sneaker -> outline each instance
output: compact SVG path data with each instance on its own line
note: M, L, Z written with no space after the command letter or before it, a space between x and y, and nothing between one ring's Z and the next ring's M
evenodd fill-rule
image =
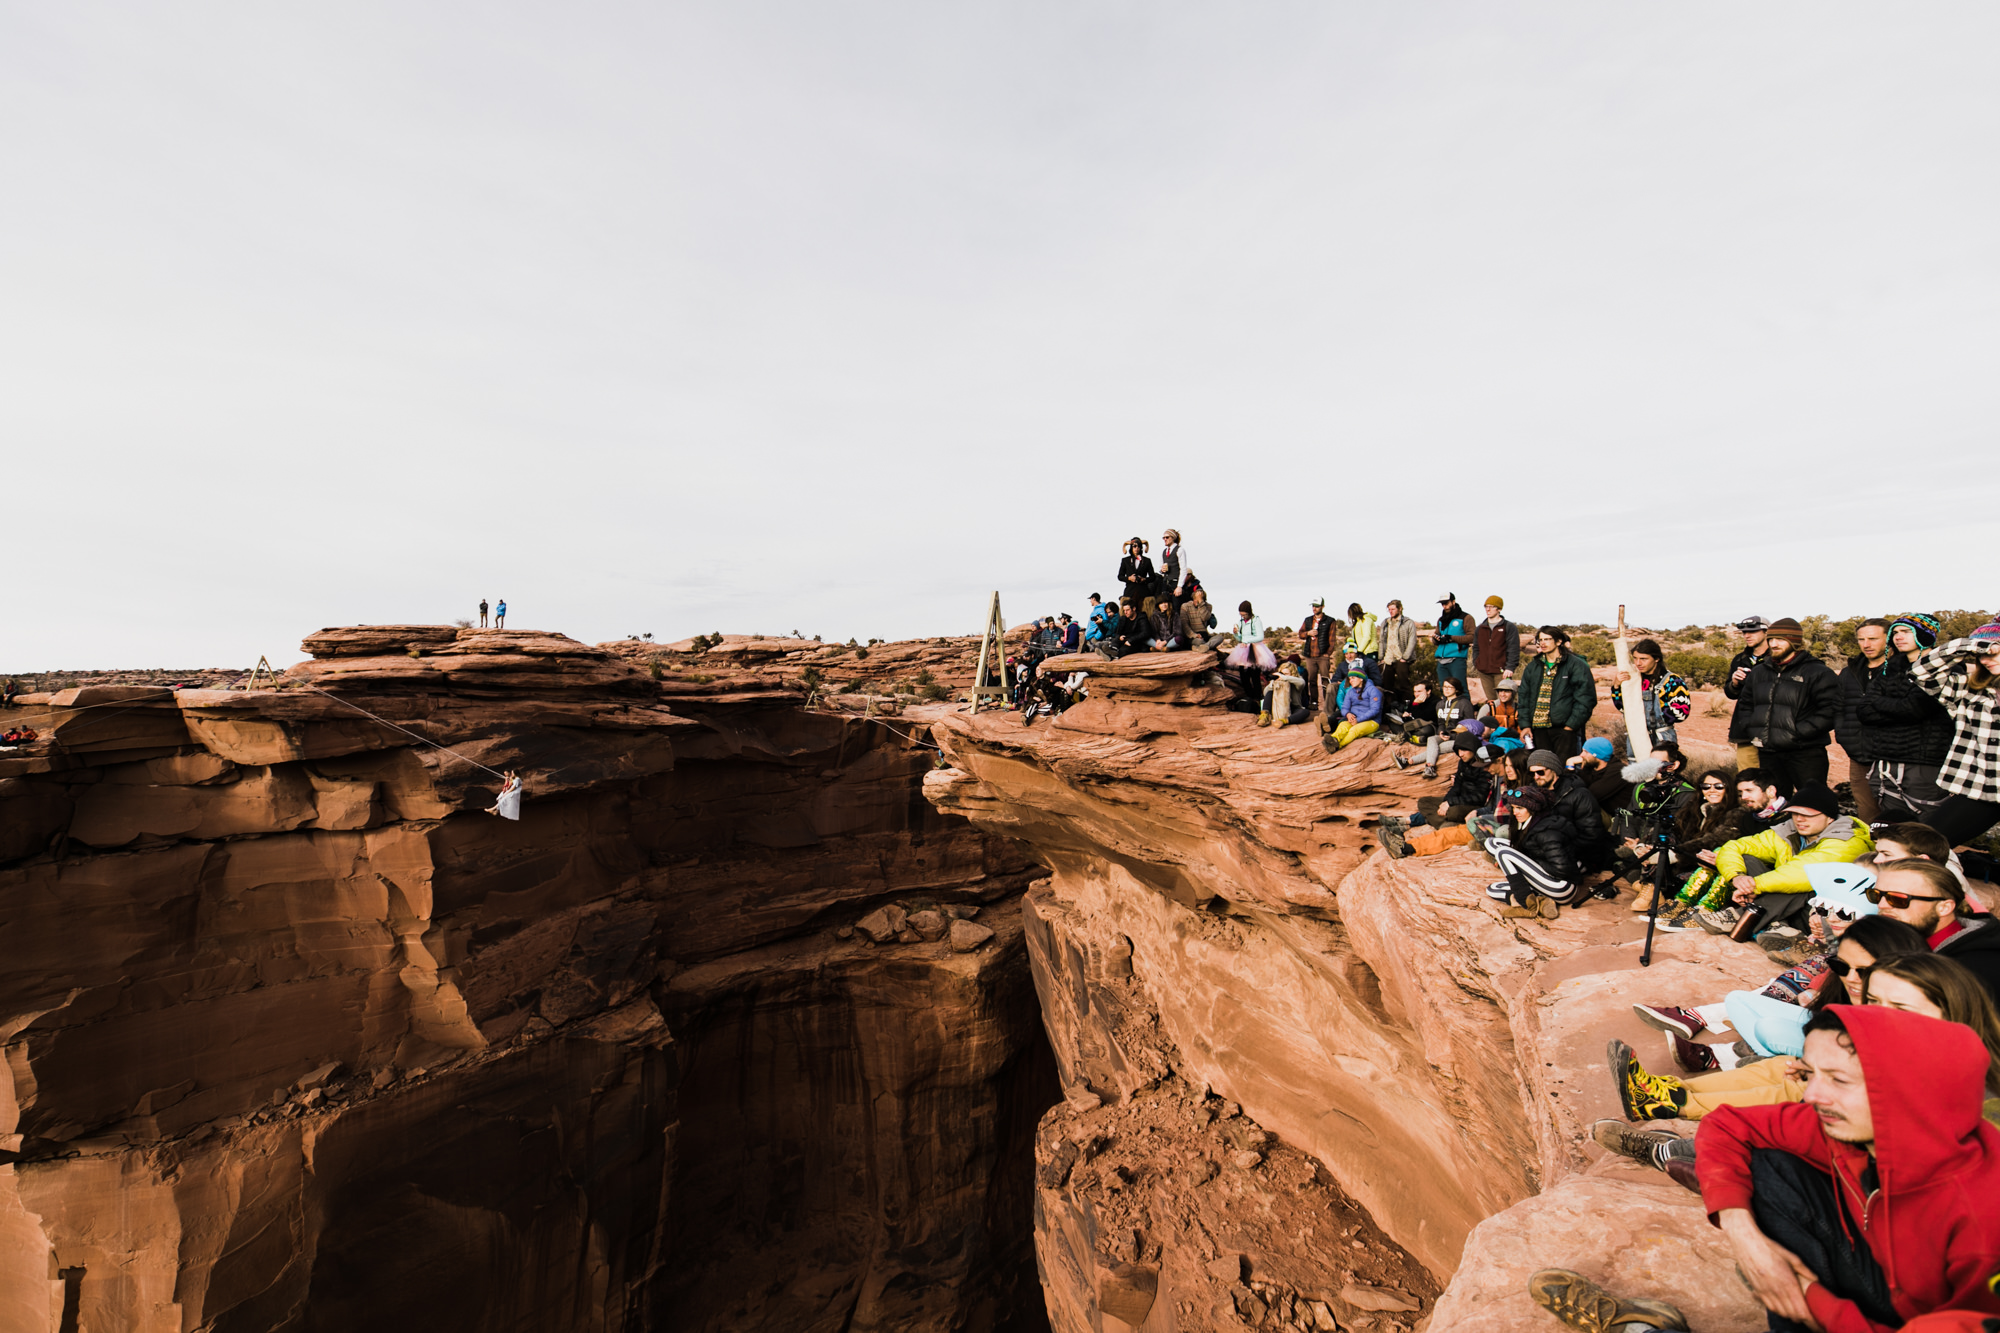
M1427 765L1422 772L1422 777L1427 780L1435 780L1439 777L1438 769L1434 766Z
M1677 933L1693 929L1692 921L1693 915L1697 909L1695 903L1681 900L1676 900L1662 911L1656 921L1658 929Z
M1715 935L1726 936L1730 935L1742 919L1743 909L1731 905L1715 910L1699 908L1693 913L1693 922L1703 930Z
M1607 1058L1628 1121L1637 1123L1652 1120L1677 1119L1685 1105L1686 1093L1679 1080L1651 1074L1644 1070L1631 1048L1623 1041L1614 1039L1608 1045Z
M1280 729L1290 725L1288 717L1276 717L1273 723L1273 729Z
M1265 727L1270 725L1272 721L1272 715L1268 712L1260 712L1256 725L1260 727Z
M1572 1270L1550 1269L1537 1272L1527 1281L1530 1297L1564 1324L1583 1333L1645 1333L1648 1329L1664 1333L1682 1333L1689 1328L1683 1314L1669 1303L1647 1300L1620 1300Z
M1407 831L1409 826L1408 819L1404 817L1388 815L1378 817L1378 827L1385 829L1392 829L1400 833Z
M1772 952L1769 956L1772 962L1789 968L1825 956L1829 951L1827 946L1828 942L1818 941L1808 938L1783 949Z
M1666 1130L1639 1128L1623 1120L1603 1119L1592 1123L1591 1132L1592 1139L1608 1151L1648 1166L1660 1167L1659 1152L1670 1143L1677 1142L1682 1136Z
M1679 1067L1691 1074L1714 1072L1721 1068L1720 1062L1711 1047L1705 1044L1690 1041L1670 1033L1668 1040L1674 1058Z
M1407 858L1411 853L1400 829L1392 828L1385 824L1377 829L1376 836L1383 849L1394 859Z
M1658 1007L1643 1005L1634 1005L1633 1010L1640 1020L1659 1030L1691 1041L1696 1036L1707 1028L1705 1020L1697 1013L1689 1009L1674 1006Z
M1393 763L1398 770L1404 770L1408 768L1411 761L1409 757L1401 754L1396 754L1393 758Z
M1801 931L1785 926L1777 926L1759 933L1754 938L1754 942L1767 953L1775 954L1798 943L1803 936Z
M1592 899L1606 901L1615 900L1619 895L1619 891L1614 882L1596 885L1590 889L1589 895Z

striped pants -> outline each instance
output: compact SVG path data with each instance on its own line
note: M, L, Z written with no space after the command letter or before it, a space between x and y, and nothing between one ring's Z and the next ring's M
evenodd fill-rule
M1514 848L1507 838L1496 836L1488 839L1485 850L1497 863L1506 878L1505 883L1489 886L1488 895L1498 900L1509 900L1518 904L1524 902L1529 893L1538 893L1549 898L1560 906L1573 906L1587 895L1587 888L1580 882L1575 883L1555 877L1532 858Z

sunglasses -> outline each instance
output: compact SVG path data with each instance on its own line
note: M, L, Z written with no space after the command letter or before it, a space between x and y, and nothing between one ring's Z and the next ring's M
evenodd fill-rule
M1913 901L1934 902L1950 901L1949 897L1915 895L1884 891L1874 886L1862 890L1869 902L1876 904L1884 903L1897 910L1907 909Z
M1726 792L1727 788L1721 784L1711 783L1702 783L1702 790L1707 791Z
M1837 977L1844 978L1853 973L1865 979L1874 969L1875 965L1857 966L1848 963L1837 956L1828 959L1829 970Z

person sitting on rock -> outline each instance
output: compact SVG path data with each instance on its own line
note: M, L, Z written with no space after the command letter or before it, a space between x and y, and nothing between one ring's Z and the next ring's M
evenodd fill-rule
M1425 739L1424 766L1424 777L1435 778L1440 754L1453 748L1461 736L1469 736L1474 743L1483 746L1486 740L1485 721L1477 717L1460 717L1447 732L1440 719L1438 731ZM1397 753L1391 759L1399 769L1405 769L1414 761L1414 757Z
M1059 651L1066 654L1078 651L1080 644L1080 628L1068 613L1064 612L1058 616L1061 643Z
M1369 678L1364 667L1357 663L1348 669L1346 680L1339 688L1336 698L1336 709L1340 720L1333 728L1327 740L1329 748L1336 752L1355 740L1374 734L1378 731L1383 705L1382 693L1379 686Z
M1620 842L1614 853L1617 873L1614 885L1627 888L1644 883L1637 896L1641 904L1632 910L1648 911L1653 895L1653 867L1649 864L1659 851L1657 833L1664 832L1668 839L1668 865L1672 865L1673 836L1680 813L1698 803L1695 787L1684 778L1686 759L1677 744L1665 741L1653 749L1648 760L1658 766L1652 776L1633 789L1623 806L1612 811L1612 833ZM1635 773L1644 771L1635 765Z
M1518 705L1518 682L1510 676L1496 681L1494 699L1481 707L1480 714L1497 726L1518 733L1520 729L1520 711Z
M1487 886L1488 896L1508 904L1501 912L1502 917L1556 919L1562 906L1575 906L1587 897L1573 849L1580 840L1574 827L1543 788L1531 785L1507 798L1512 829L1508 835L1489 838L1485 852L1494 859L1506 877Z
M1124 650L1122 640L1126 630L1124 618L1118 605L1106 603L1102 614L1094 627L1096 637L1087 645L1100 655L1114 660L1123 655Z
M1728 769L1713 769L1702 774L1695 787L1696 799L1683 807L1675 817L1673 835L1674 878L1670 882L1677 892L1701 869L1704 852L1711 861L1715 850L1725 843L1754 832L1752 815L1743 805L1737 789L1736 774ZM1662 908L1662 920L1684 903L1692 906L1691 901L1677 896ZM1651 903L1633 910L1646 911Z
M2000 1004L2000 918L1976 911L1961 880L1948 867L1924 858L1907 858L1875 864L1876 884L1867 891L1871 900L1878 903L1882 915L1902 921L1925 935L1933 951L1966 965Z
M1697 908L1715 909L1724 905L1728 892L1728 883L1717 878L1714 869L1721 842L1713 848L1698 848L1695 859L1701 866L1683 882L1675 903L1660 916L1660 927L1672 931L1699 929L1693 918ZM1753 768L1737 772L1734 784L1742 817L1737 821L1739 829L1723 842L1744 838L1786 822L1785 797L1776 789L1775 780L1762 770Z
M1578 755L1565 761L1565 768L1580 777L1589 789L1601 812L1608 819L1612 813L1627 805L1636 784L1624 777L1622 767L1615 763L1615 749L1609 738L1593 737L1584 742Z
M1729 1049L1717 1044L1712 1051L1726 1063L1733 1054L1735 1063L1684 1077L1649 1073L1625 1043L1614 1039L1608 1049L1611 1072L1627 1118L1636 1122L1664 1119L1697 1120L1723 1106L1763 1105L1798 1099L1793 1060L1803 1052L1803 1038L1813 1016L1834 1004L1864 1004L1866 978L1875 967L1887 961L1927 953L1920 934L1880 915L1857 920L1843 935L1831 960L1828 979L1791 1006L1759 994L1756 1007L1742 1005L1742 992L1732 997L1731 1021L1740 1021L1741 1040ZM1683 1045L1673 1042L1677 1061L1687 1062Z
M1147 651L1151 646L1153 632L1151 618L1141 610L1136 601L1128 599L1121 602L1119 609L1120 625L1118 638L1121 656Z
M1385 689L1385 717L1389 726L1384 729L1395 733L1394 739L1403 744L1414 744L1436 734L1437 705L1432 685L1428 681L1418 680L1411 685L1412 699L1399 707Z
M1717 909L1697 909L1693 919L1703 929L1718 935L1730 935L1742 922L1746 911L1758 911L1757 927L1764 928L1787 923L1806 912L1812 886L1804 868L1815 863L1851 863L1873 852L1874 844L1868 828L1852 817L1840 816L1838 797L1828 788L1820 784L1795 790L1788 805L1788 820L1777 827L1724 844L1716 853L1716 877L1729 887L1730 904Z
M1156 602L1151 618L1152 652L1180 651L1187 646L1180 632L1180 619L1177 609L1171 600L1163 597Z
M1286 660L1263 691L1263 703L1257 725L1282 727L1303 724L1312 716L1307 704L1305 681L1295 660Z
M1392 858L1434 854L1454 846L1469 845L1472 836L1463 821L1487 802L1493 780L1478 744L1469 733L1461 732L1454 746L1459 761L1452 785L1444 797L1420 797L1415 814L1406 817L1386 816L1380 820L1376 837Z
M1215 634L1216 616L1204 590L1197 586L1180 608L1181 639L1191 648L1214 649L1226 639L1226 635Z
M1527 768L1527 752L1518 749L1502 751L1496 754L1489 766L1492 794L1488 803L1468 816L1465 821L1473 844L1483 850L1494 836L1505 836L1512 798L1534 784Z
M1901 1324L1932 1311L1948 1309L2000 1314L2000 1297L1988 1285L2000 1258L2000 1131L1980 1119L1991 1056L1977 1034L1962 1024L1874 1005L1830 1008L1808 1025L1804 1092L1800 1104L1723 1108L1703 1122L1695 1143L1704 1207L1730 1240L1740 1272L1778 1329L1821 1328L1835 1333Z
M1609 878L1611 857L1614 846L1595 798L1583 779L1576 773L1560 766L1561 762L1552 751L1537 749L1529 754L1528 765L1533 782L1549 793L1552 806L1574 832L1575 841L1571 848L1580 875L1584 880ZM1607 891L1606 896L1615 896L1615 892Z

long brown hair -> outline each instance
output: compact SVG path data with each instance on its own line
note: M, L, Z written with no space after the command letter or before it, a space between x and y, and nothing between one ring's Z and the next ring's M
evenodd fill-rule
M1990 1059L1988 1090L2000 1088L2000 1011L1982 983L1966 966L1954 959L1928 952L1881 961L1871 970L1863 988L1863 1001L1869 1002L1868 990L1876 975L1887 974L1908 981L1939 1009L1943 1020L1969 1026L1985 1043Z

